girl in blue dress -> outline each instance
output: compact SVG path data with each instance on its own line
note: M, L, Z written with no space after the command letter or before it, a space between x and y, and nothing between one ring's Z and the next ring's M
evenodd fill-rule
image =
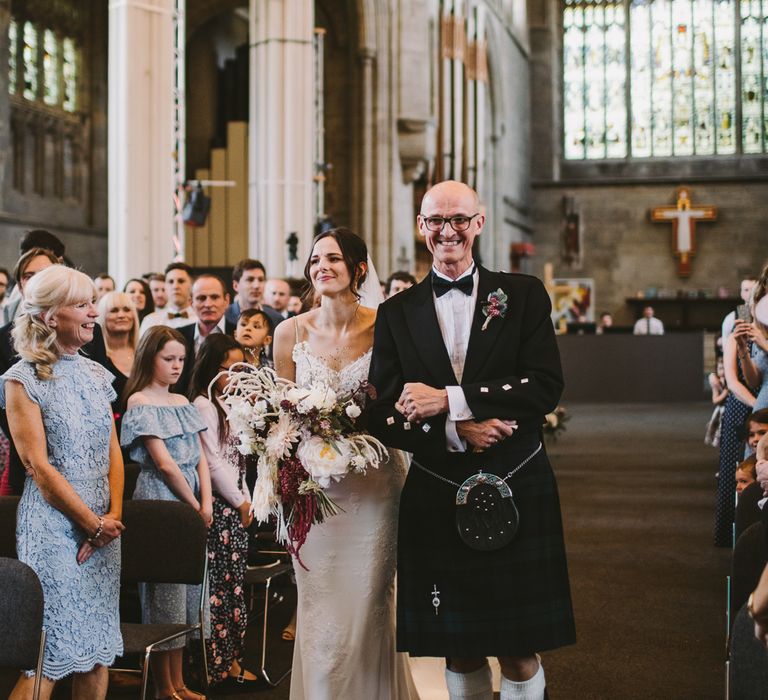
M121 442L141 468L133 498L183 501L196 509L207 526L212 523L212 499L208 465L201 447L199 434L205 427L197 410L185 397L169 391L181 374L186 357L187 347L181 333L166 326L154 326L143 335L138 347L130 378L125 389L127 408L123 416ZM181 584L142 584L139 591L142 604L142 618L144 623L192 623L198 620L200 587ZM188 689L185 684L182 671L184 640L179 639L168 643L151 657L152 670L158 697L176 700L201 700L204 696Z

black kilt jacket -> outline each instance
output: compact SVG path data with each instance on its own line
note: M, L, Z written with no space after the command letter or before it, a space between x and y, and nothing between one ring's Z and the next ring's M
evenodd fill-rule
M574 643L575 633L557 486L544 449L508 481L521 518L517 537L503 549L483 553L469 548L458 537L455 522L456 488L412 465L401 496L398 543L397 649L418 656L474 657L479 656L521 656ZM430 277L379 306L369 380L378 394L369 406L369 430L386 445L412 452L414 461L459 484L480 469L503 477L538 447L544 415L555 408L564 388L560 360L550 316L550 300L541 282L532 276L492 272L480 267L477 300L461 385L475 420L494 418L516 420L519 426L515 434L482 453L447 451L444 414L420 423L408 424L394 406L406 382L420 382L438 388L457 384L437 320ZM482 305L497 288L508 294L506 316L492 319L484 331Z

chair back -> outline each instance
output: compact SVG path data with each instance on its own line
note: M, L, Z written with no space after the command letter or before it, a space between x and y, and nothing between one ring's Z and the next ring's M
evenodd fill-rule
M14 558L0 557L0 636L0 667L12 669L34 669L37 665L40 652L44 605L43 591L37 575L28 565Z
M735 536L737 540L745 530L753 524L761 520L761 510L758 505L759 500L763 499L763 493L762 488L758 482L754 482L745 488L738 497L735 513Z
M768 686L768 653L765 648L756 638L754 632L754 623L750 617L744 604L736 616L730 639L730 648L729 677L730 696L731 700L764 700Z
M131 462L124 462L124 486L123 497L124 501L131 499L136 487L138 478L141 468L139 464Z
M730 608L735 614L746 602L750 594L756 587L766 563L765 530L762 522L757 522L746 529L738 539L734 548L732 563L731 586L731 604Z
M17 496L0 496L0 557L16 558L16 514L20 498Z
M206 565L207 528L196 510L187 504L176 501L148 500L131 500L124 502L122 518L125 529L120 538L122 550L122 580L126 582L143 582L200 584L204 576Z

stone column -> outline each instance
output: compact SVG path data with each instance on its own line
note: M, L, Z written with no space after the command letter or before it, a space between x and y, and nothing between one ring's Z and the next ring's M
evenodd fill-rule
M112 0L109 5L109 102L108 106L109 184L108 224L109 228L109 272L121 286L128 278L150 271L161 271L175 256L173 237L175 230L173 216L174 177L173 172L174 0Z
M250 0L250 58L249 181L249 254L265 263L269 276L286 276L300 268L308 255L314 228L313 206L314 170L312 159L314 151L314 73L313 50L314 0ZM289 265L286 240L293 231L299 238L299 265Z

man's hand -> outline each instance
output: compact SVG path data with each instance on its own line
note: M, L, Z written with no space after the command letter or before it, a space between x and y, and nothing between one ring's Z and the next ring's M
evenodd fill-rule
M477 451L482 451L491 447L502 440L512 435L518 426L517 421L502 420L493 418L478 422L473 420L456 422L457 434Z
M447 391L443 389L436 389L422 383L406 383L395 407L408 421L421 421L440 414L448 412L449 408Z

